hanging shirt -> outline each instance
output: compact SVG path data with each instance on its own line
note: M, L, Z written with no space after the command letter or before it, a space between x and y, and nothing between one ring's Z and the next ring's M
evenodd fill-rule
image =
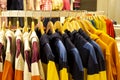
M49 35L50 43L52 50L55 56L55 60L58 65L59 65L60 79L61 80L68 80L68 76L67 67L67 53L65 48L61 40L60 39L60 35L57 33Z
M115 38L115 35L113 23L110 19L106 19L105 21L106 21L107 30L107 34L114 38Z
M2 80L3 67L3 65L5 54L5 48L4 50L5 46L5 35L4 31L0 31L0 80Z
M14 43L13 44L14 34L12 31L8 30L7 30L5 34L7 41L6 54L4 65L2 77L2 80L14 80L14 79L13 75L14 76L13 72L14 74L13 70L13 66L11 65L13 65L13 61L12 56L13 58L14 52L12 50L13 46L12 46Z
M112 64L111 59L110 51L107 45L107 44L104 43L97 35L93 34L90 35L91 39L92 39L97 42L100 46L103 52L106 64L106 70L107 76L107 80L114 80L112 74L112 69L111 62Z
M47 35L46 34L42 35L41 35L39 30L37 28L36 32L38 37L40 41L40 54L41 52L40 56L42 63L45 75L45 80L59 80L58 74L54 60L55 57L54 56L52 52L51 48L49 44L49 40Z
M70 37L72 41L80 53L79 55L81 56L82 61L84 69L84 80L99 80L99 74L98 76L99 68L96 56L93 46L83 38L80 34L75 31L71 33L69 31L68 34Z
M63 10L70 10L70 1L68 0L63 0Z
M91 39L81 28L79 31L80 35L84 37L86 40L92 44L95 51L98 63L99 67L99 72L100 80L107 80L106 77L106 71L105 62L104 58L103 53L100 47L95 41L91 40Z
M40 41L38 47L40 49L39 52L40 50L39 55L39 60L38 65L39 63L39 68L40 76L41 80L45 80L45 74L44 69L42 63L41 58L40 54L41 56L40 51L41 53ZM39 32L38 28L35 29L36 35L38 38L39 40L41 36L40 35L40 30Z
M102 19L95 18L94 20L96 27L95 28L104 32L107 33L107 28L105 20L101 18Z
M31 56L30 49L29 38L29 34L30 33L26 32L23 34L24 48L24 55L25 59L24 68L24 80L31 80Z
M107 33L107 28L106 23L104 19L100 19L101 23L100 28L100 30L106 33Z
M112 70L112 74L114 79L117 80L115 79L119 80L120 78L120 64L119 66L120 62L119 57L118 50L116 42L113 38L110 37L106 34L100 31L98 31L97 30L96 35L98 35L103 42L107 44L111 54L110 53L111 57L111 59L112 63L111 61Z
M66 33L62 35L63 37L63 42L66 48L67 52L68 64L70 72L72 76L72 79L70 78L68 79L70 80L74 79L72 80L84 80L84 74L83 67L82 63L81 58L77 49L71 41L67 34Z
M23 75L24 67L24 63L22 51L22 34L20 30L18 28L15 33L16 39L16 50L15 63L15 74L14 79L17 80L23 80Z
M40 80L41 78L40 77L39 66L38 62L39 64L39 52L38 43L38 39L36 35L35 31L33 31L30 37L32 45L32 55L31 66L32 80Z

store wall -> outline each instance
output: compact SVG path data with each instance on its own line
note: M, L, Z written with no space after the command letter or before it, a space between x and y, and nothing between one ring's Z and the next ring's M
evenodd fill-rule
M120 25L120 0L118 0L116 1L116 5L115 16L115 20L117 20Z
M120 0L97 0L97 11L104 11L105 13L104 14L110 18L114 20L116 20L120 25L120 7L119 9L120 5L119 7L120 3Z
M80 0L80 10L95 11L97 10L97 0Z

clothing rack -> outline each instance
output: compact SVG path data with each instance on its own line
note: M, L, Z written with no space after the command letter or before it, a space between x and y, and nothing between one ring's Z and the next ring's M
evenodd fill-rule
M91 14L102 14L105 12L101 11L91 12L84 10L79 10L75 11L77 10L73 11L29 11L15 10L10 11L12 10L9 11L9 10L6 11L1 11L0 13L0 17L38 17L36 18L43 17L69 17L70 16L75 17L80 16L84 14L88 14L86 13Z

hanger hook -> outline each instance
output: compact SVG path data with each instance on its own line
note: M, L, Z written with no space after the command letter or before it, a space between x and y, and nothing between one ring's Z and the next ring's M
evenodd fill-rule
M50 10L49 22L51 19L51 15L52 11Z
M27 13L25 10L25 21L27 21L26 13Z

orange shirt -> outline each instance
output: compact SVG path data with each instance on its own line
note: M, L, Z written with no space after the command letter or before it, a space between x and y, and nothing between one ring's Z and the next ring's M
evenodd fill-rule
M22 34L20 30L19 29L15 31L17 32L15 33L16 37L16 50L15 63L15 73L14 80L23 80L23 76L24 66L24 60L21 52L21 48L22 44L21 45L22 41L21 38L22 40Z
M107 45L101 40L100 39L97 35L93 34L91 34L90 37L99 44L103 52L106 64L106 70L107 76L107 80L113 80L112 72L111 61L111 57L109 49Z
M110 53L111 57L111 61L112 73L114 79L116 80L120 80L120 64L119 66L120 63L118 50L116 42L113 38L110 37L106 34L100 31L97 31L96 33L105 44L106 42L106 46L107 45L109 49L111 54Z
M12 58L13 52L11 46L12 48L13 38L14 33L12 31L8 30L6 33L7 42L6 55L4 65L2 77L2 80L14 80L13 74L14 76L13 71L12 62Z

